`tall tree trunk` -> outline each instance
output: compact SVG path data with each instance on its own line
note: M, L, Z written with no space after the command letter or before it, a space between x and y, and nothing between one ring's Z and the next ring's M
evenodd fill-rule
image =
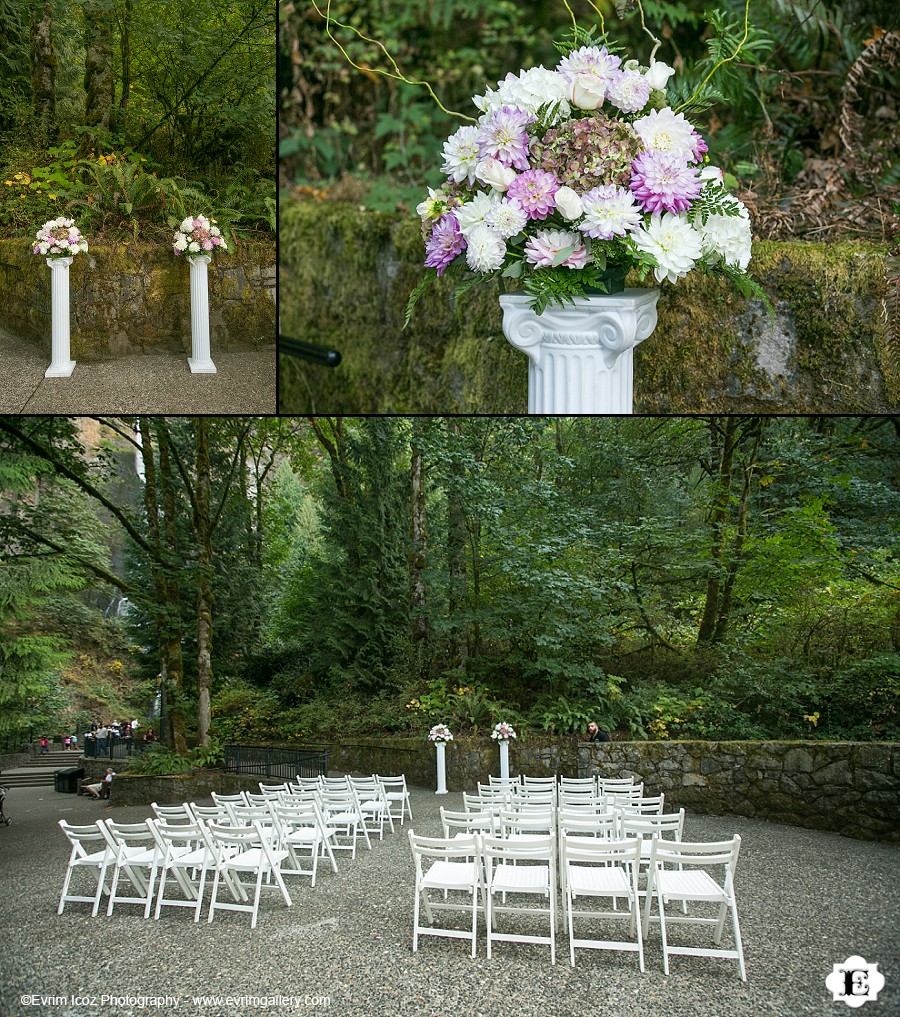
M168 665L167 683L168 697L168 713L172 747L178 753L183 755L187 752L183 681L183 659L181 633L180 592L175 575L168 574L166 578L166 598L163 617L163 634ZM176 509L169 436L164 418L156 418L159 450L159 477L162 496L163 540L168 561L176 563L179 559L176 526Z
M128 113L128 105L130 97L131 83L131 34L133 19L133 0L124 0L121 19L119 23L119 46L121 61L121 85L118 109L114 111L113 128L121 133L127 128Z
M468 657L468 627L461 617L466 604L467 582L467 530L465 509L463 496L464 466L460 458L452 454L447 488L448 508L448 532L447 537L449 581L449 600L448 607L451 624L450 633L450 666L466 670ZM458 440L461 430L458 420L452 417L447 422L449 433Z
M739 434L739 420L727 416L723 428L717 419L709 420L712 447L718 461L710 467L716 471L715 484L709 518L711 532L709 549L710 563L710 574L707 581L706 597L697 639L698 644L712 642L720 607L720 597L723 581L723 561L734 464L734 456Z
M724 585L722 591L720 606L713 636L713 642L721 642L725 638L730 621L733 604L733 595L736 579L743 561L743 553L748 527L749 503L756 463L765 423L760 419L751 451L744 468L743 485L738 508L737 530Z
M109 5L102 0L87 0L84 7L85 27L85 72L84 79L85 101L85 125L105 132L109 130L111 113L114 106L113 45L113 14ZM86 144L91 144L89 136L85 134Z
M198 729L201 746L209 742L210 711L210 697L213 677L211 660L212 638L212 606L213 602L212 583L212 550L210 501L209 423L206 417L199 416L194 418L196 449L196 468L195 528L197 544L198 568Z
M427 542L425 501L424 458L417 429L418 423L413 421L414 429L411 450L410 478L411 486L411 536L409 553L410 613L411 636L420 673L423 667L427 643L426 586L424 574Z
M55 85L57 63L52 30L53 8L51 3L45 3L39 15L32 6L30 21L30 63L32 87L32 104L35 118L40 126L42 135L50 140L56 133Z

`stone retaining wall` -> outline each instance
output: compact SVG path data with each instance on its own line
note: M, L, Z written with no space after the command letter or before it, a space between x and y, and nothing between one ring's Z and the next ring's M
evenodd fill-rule
M9 753L0 755L0 775L4 771L21 767L27 764L33 758L33 753L27 752ZM1 784L3 779L0 779Z
M707 814L747 816L869 839L900 840L900 743L764 742L717 742L685 741L585 743L570 737L530 736L509 746L511 774L618 777L631 776L643 781L648 794L666 793L666 807ZM410 785L435 788L435 749L421 738L349 739L329 746L329 772L358 774L405 774ZM207 797L212 792L235 793L239 790L256 790L261 777L206 770L200 773L160 777L119 776L112 794L122 804L175 803ZM450 791L472 790L492 774L499 774L499 747L486 736L477 738L458 738L447 744L447 786ZM99 779L105 772L107 761L83 760L88 775Z
M527 359L503 338L497 283L473 287L456 300L449 282L442 280L421 300L407 329L402 328L407 296L421 278L424 250L418 222L409 217L326 203L283 201L279 212L280 326L284 335L339 350L344 359L338 368L317 367L288 356L281 357L280 410L286 413L522 413L526 411ZM694 272L676 286L663 286L657 330L635 352L635 413L862 413L885 412L900 406L900 374L891 347L883 305L886 292L887 247L855 242L822 243L761 241L753 244L752 272L766 290L776 309L772 319L758 301L748 303L719 281Z
M139 243L94 246L88 253L76 255L70 269L71 353L75 360L132 353L173 352L190 354L191 338L189 265L184 257L176 257L166 245ZM276 276L274 243L241 242L232 253L216 257L208 270L211 344L214 350L274 344L276 337ZM50 356L51 302L50 271L44 258L35 257L23 242L0 240L0 323L12 333L39 344Z

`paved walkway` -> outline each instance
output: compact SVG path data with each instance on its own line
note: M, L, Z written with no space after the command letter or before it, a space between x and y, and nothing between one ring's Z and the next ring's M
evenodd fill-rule
M173 353L127 354L115 357L77 360L77 365L70 378L44 378L50 357L37 346L20 339L0 327L0 412L11 413L76 415L129 413L168 414L273 414L276 410L276 346L223 351L212 349L217 370L216 375L191 375L186 356Z
M823 982L833 966L855 953L878 965L888 981L879 998L857 1011L868 1017L900 1013L900 929L898 925L898 847L734 817L688 816L685 832L691 840L721 839L738 831L743 839L737 884L749 982L741 983L733 963L704 958L674 957L669 978L662 974L658 932L651 928L646 974L640 975L634 955L581 951L576 969L570 968L564 925L558 933L558 964L551 968L547 948L500 943L488 962L482 937L473 961L464 942L425 938L414 956L411 951L413 869L405 831L387 836L352 862L342 854L337 876L325 866L313 891L306 879L289 881L295 906L286 909L278 894L265 894L257 928L251 933L248 915L226 914L194 926L189 911L167 910L158 922L143 920L136 906L118 905L111 917L89 918L89 905L69 904L61 917L55 914L69 850L56 821L89 822L101 817L141 822L150 808L119 806L36 788L11 791L6 804L14 825L0 828L0 1012L6 1017L118 1017L150 1013L234 1017L264 1013L468 1017L764 1017L843 1017L846 1004L833 1001ZM433 834L439 831L438 806L461 808L461 794L437 798L432 792L413 788L414 829ZM207 996L299 997L297 1004L191 1000ZM166 997L181 998L163 1005L123 997ZM23 993L56 998L25 1007Z

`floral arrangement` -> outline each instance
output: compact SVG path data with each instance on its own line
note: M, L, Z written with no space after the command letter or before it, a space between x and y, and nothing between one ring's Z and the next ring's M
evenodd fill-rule
M442 170L448 179L417 206L426 247L425 267L431 269L410 297L406 321L424 287L449 270L474 273L462 285L495 275L521 280L536 312L551 304L563 304L591 292L621 292L629 269L673 284L695 268L728 276L745 295L763 296L761 289L746 273L751 254L751 227L746 207L725 189L723 171L708 165L706 141L684 115L669 105L666 88L675 69L650 57L649 67L618 55L603 35L603 45L593 44L593 31L578 31L557 47L563 56L556 68L535 67L508 77L473 100L481 115L473 125L460 127L444 144Z
M73 220L62 217L47 222L37 231L32 254L55 258L60 257L73 257L80 252L87 252L88 244L79 230L75 225Z
M518 738L515 729L508 722L500 722L494 726L491 738L498 741Z
M217 249L227 251L227 245L218 227L214 225L216 220L201 215L186 218L180 225L174 236L173 247L176 254L184 252L191 254L209 253Z
M453 736L449 728L444 724L436 724L431 729L428 736L429 741L435 743L444 743L453 740Z

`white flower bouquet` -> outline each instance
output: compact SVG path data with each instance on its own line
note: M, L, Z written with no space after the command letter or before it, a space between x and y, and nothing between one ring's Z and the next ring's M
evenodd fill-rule
M218 228L215 224L216 219L208 219L203 215L185 218L175 233L173 243L174 253L179 254L184 252L189 255L210 254L216 250L227 251L227 245Z
M46 222L37 232L32 248L33 254L53 258L74 257L78 252L88 252L88 244L72 219L58 217L57 219Z
M435 743L444 743L453 740L453 736L448 726L444 724L436 724L431 729L428 736L429 741Z
M557 45L562 57L556 68L536 67L511 75L473 100L481 115L473 125L460 127L444 144L442 170L447 180L418 205L426 251L426 275L410 296L406 321L424 287L449 270L462 278L461 287L494 275L520 280L535 311L589 294L621 292L629 269L673 284L695 268L729 277L745 295L765 296L746 271L751 255L751 228L747 208L723 186L723 172L707 164L707 143L682 112L669 106L666 89L674 68L651 58L648 67L615 54L611 44L589 44L593 33L577 32L571 45Z
M514 728L508 722L500 722L494 726L491 738L498 741L502 740L517 739L517 734Z

